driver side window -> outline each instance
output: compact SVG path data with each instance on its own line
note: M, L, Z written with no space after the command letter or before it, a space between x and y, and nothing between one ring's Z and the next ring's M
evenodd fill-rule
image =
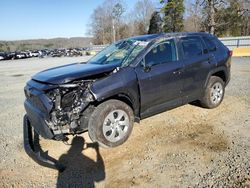
M177 60L176 56L176 52L175 43L173 39L172 39L160 43L155 46L145 57L145 64L147 65L151 65L151 66L164 63L176 61Z

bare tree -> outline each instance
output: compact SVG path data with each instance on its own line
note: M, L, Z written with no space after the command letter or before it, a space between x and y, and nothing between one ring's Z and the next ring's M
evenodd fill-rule
M250 34L250 1L248 0L239 0L242 8L242 13L243 21L241 31L242 35L247 36L249 36Z
M94 41L92 41L96 44L105 44L106 42L105 35L107 24L105 21L106 21L106 18L105 9L101 7L97 7L94 11L91 17L90 33L94 36Z
M150 20L151 16L155 9L154 10L154 6L151 0L139 0L135 5L134 9L130 14L131 19L132 17L132 22L134 27L132 28L133 30L133 34L136 35L146 34L148 32Z
M123 5L121 1L119 0L105 0L102 5L101 5L96 8L92 14L91 18L90 31L89 33L94 36L94 44L107 44L112 43L117 37L119 40L119 33L120 32L115 32L116 29L120 24L121 21L122 23L121 16L125 10ZM119 31L119 27L118 30Z
M194 2L186 4L187 16L184 22L184 30L190 32L197 32L202 30L201 27L202 16L202 12L201 1L203 0L195 0Z
M97 7L93 12L91 17L90 32L91 35L94 36L94 44L105 44L113 42L122 38L128 37L132 35L136 35L147 34L149 26L151 15L155 11L154 5L151 0L138 0L135 5L133 10L126 14L124 14L126 9L124 3L120 0L105 0L102 5Z

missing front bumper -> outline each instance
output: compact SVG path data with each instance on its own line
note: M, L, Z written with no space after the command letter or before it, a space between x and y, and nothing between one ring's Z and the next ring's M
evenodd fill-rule
M54 159L53 160L50 156L45 157L41 154L44 153L42 150L38 151L35 151L35 148L33 136L34 131L33 130L29 120L27 116L25 115L23 119L23 134L24 144L24 148L29 157L31 158L40 165L46 167L59 170L59 171L63 171L65 168L65 167L61 165Z

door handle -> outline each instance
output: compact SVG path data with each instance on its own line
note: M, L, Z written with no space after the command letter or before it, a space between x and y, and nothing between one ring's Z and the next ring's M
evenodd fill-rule
M206 62L209 64L211 64L211 59L209 58Z
M208 61L211 65L211 61L212 61L216 58L214 56L210 56L208 59Z
M182 71L182 69L178 69L174 71L173 70L173 74L179 74L180 75Z

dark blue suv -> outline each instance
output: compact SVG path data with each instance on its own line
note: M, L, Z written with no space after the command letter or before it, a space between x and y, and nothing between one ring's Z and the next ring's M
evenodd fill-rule
M25 148L28 154L34 159L41 162L42 157L33 151L31 131L33 126L36 133L47 139L66 140L68 134L78 134L88 130L92 142L96 142L105 147L114 147L122 144L127 140L132 131L134 121L139 121L147 117L197 100L204 108L215 108L222 102L226 86L230 79L231 53L215 36L205 33L166 33L133 37L119 41L109 46L92 58L88 62L71 64L46 70L34 75L25 87L25 108L27 113L24 118L24 134Z

